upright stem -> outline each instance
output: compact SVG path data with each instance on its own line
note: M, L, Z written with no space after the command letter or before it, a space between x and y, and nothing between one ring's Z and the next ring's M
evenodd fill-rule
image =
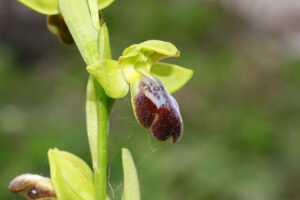
M81 54L87 65L90 65L95 63L102 59L110 59L110 47L107 28L100 27L100 22L98 16L98 0L59 0L59 8L73 38ZM108 129L108 120L109 110L111 109L112 103L111 99L107 97L102 87L95 78L92 78L88 84L87 99L87 118L88 134L89 140L93 163L95 184L95 200L106 200L106 181L107 151Z
M95 190L95 194L96 200L105 200L106 198L106 189L107 161L107 155L108 127L109 113L107 104L108 98L105 93L103 89L99 84L96 79L93 78L94 87L95 89L97 108L97 127L98 131L97 138L97 162L95 170L94 168Z

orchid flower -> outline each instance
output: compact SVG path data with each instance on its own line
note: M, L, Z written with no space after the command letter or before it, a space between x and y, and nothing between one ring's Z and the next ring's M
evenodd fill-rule
M150 130L153 136L160 141L164 141L171 137L173 142L177 142L180 138L182 134L183 126L181 117L178 105L176 101L170 94L176 91L184 85L193 75L193 71L176 65L158 62L160 60L168 57L179 56L179 52L175 46L168 42L154 40L150 40L141 43L133 45L125 49L122 56L121 55L118 61L104 59L99 62L87 67L87 69L92 75L96 77L99 82L103 87L107 95L113 98L123 98L128 92L130 86L132 104L135 116L139 123L144 127Z

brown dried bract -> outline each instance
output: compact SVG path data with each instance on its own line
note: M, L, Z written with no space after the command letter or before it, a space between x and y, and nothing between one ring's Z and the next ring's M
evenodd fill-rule
M25 191L27 188L28 190L25 195L27 199L31 200L46 199L56 199L56 196L53 188L50 179L42 176L31 174L24 174L17 177L13 180L11 182L9 186L9 190L14 193L19 193Z

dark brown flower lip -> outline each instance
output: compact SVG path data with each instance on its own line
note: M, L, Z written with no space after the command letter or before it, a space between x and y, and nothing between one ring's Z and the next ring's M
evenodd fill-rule
M140 124L151 131L151 133L156 139L160 141L164 141L171 137L173 143L177 142L181 137L183 130L183 126L182 119L180 113L179 108L176 101L166 90L159 79L155 77L152 79L148 77L144 77L133 87L134 93L133 101L135 109L135 115Z
M13 193L20 193L26 190L27 190L26 195L25 193L26 198L30 200L47 199L55 199L56 197L54 190L51 184L51 180L48 178L37 175L31 174L24 174L17 177L13 180L11 182L9 186L9 190Z

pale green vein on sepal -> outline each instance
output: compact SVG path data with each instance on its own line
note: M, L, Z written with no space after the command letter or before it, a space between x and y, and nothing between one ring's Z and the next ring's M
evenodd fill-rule
M182 87L191 79L193 75L193 71L189 69L181 67L176 65L165 63L160 63L160 62L152 65L151 69L151 73L158 77L162 82L164 86L170 94L176 91Z
M93 169L97 169L97 137L98 133L97 120L97 112L96 95L92 76L90 76L88 82L87 86L86 105L86 118L87 128L88 138L91 154L93 166Z
M129 86L124 77L123 72L117 61L111 60L100 60L98 63L91 65L87 67L87 71L93 75L101 85L108 96L112 98L121 98L125 96L128 92L129 88Z
M140 194L139 183L136 168L132 157L131 154L128 149L124 148L122 150L122 162L123 168L124 184L124 188L123 193L122 200L140 200Z
M90 14L89 7L87 1L79 0L59 0L59 4L61 12L73 38L76 43L81 54L87 64L95 63L99 59L98 55L97 32L93 24Z
M42 14L49 15L54 15L59 13L59 11L58 0L17 0L26 6Z

